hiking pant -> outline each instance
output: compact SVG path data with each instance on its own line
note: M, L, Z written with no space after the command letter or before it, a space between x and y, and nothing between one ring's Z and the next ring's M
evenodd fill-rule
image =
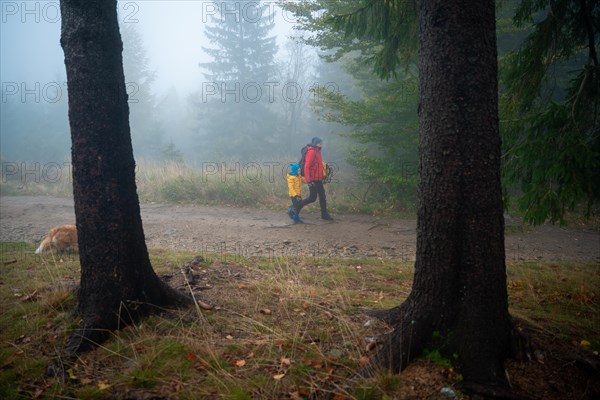
M308 204L312 203L316 200L318 195L321 211L321 215L324 216L328 214L327 209L326 196L324 186L322 181L317 180L309 184L309 197L302 201L302 208Z
M297 215L299 215L301 210L303 206L303 202L301 196L293 196L295 197L291 197L292 205L294 208L296 216Z

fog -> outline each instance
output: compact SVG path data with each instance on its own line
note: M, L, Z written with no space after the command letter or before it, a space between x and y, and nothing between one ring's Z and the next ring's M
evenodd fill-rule
M289 37L299 33L293 30L295 19L279 8L276 1L264 1L260 9L256 0L216 2L228 8L231 15L237 6L248 11L243 18L257 26L267 26L266 38L273 37L274 56L265 79L250 75L247 80L230 80L223 87L218 71L219 60L205 51L216 46L206 36L206 27L214 24L219 16L212 1L119 1L118 6L119 21L124 44L124 66L129 97L131 131L136 158L160 161L175 155L177 159L192 165L207 161L242 160L294 160L303 144L308 143L314 135L325 138L324 155L342 162L341 142L332 125L321 122L310 108L310 87L332 85L337 88L338 82L320 75L319 70L321 64L315 50L307 46L299 46ZM67 89L63 55L60 45L60 14L58 1L34 1L20 2L2 0L2 10L0 54L2 90L0 136L0 156L2 161L63 162L70 160L70 141L67 113Z

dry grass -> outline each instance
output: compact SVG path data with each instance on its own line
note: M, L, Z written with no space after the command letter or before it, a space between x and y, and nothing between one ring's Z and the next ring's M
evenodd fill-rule
M426 387L420 392L400 377L382 373L373 378L359 378L356 374L371 354L365 347L365 337L379 334L388 328L376 323L366 327L365 309L387 308L398 304L409 294L413 265L392 260L352 260L318 259L309 257L232 259L214 254L205 254L206 261L194 269L196 283L189 286L178 269L197 254L152 249L151 258L156 270L175 286L186 287L197 295L198 306L185 310L168 310L112 334L112 338L97 349L81 356L64 379L44 377L43 373L48 361L59 356L62 344L77 322L71 315L75 301L69 289L78 277L78 257L39 257L32 255L33 245L3 243L2 248L0 298L2 306L0 344L0 398L5 399L28 398L90 398L267 399L378 399L405 398L407 393L435 399L441 387L454 385L451 379L427 377ZM545 329L572 341L588 340L591 351L600 348L598 308L599 280L597 267L547 264L515 264L509 266L509 284L512 312L531 320ZM204 303L212 306L212 310L203 310Z
M259 161L244 164L234 160L221 163L209 163L196 168L179 162L152 162L138 159L136 170L136 180L138 193L141 202L178 203L216 205L250 206L269 209L284 209L289 207L289 201L286 177L288 161ZM328 204L331 211L338 213L376 213L414 215L413 202L406 202L400 210L395 204L389 204L378 190L363 182L359 182L352 174L346 171L337 171L333 177L333 182L327 185ZM0 182L0 194L5 195L49 195L61 197L72 197L72 179L68 174L69 170L65 167L61 171L60 179L49 181L44 173L27 175L24 179L20 179L22 174L14 174ZM308 187L304 186L304 196L308 196Z

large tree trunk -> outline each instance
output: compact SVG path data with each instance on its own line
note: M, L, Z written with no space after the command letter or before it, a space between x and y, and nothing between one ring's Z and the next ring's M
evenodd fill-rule
M486 385L505 383L503 363L510 349L511 320L508 311L505 268L504 228L500 173L500 142L498 122L497 62L494 1L422 0L420 12L420 176L418 214L417 254L412 292L401 306L376 315L393 324L395 329L379 354L379 362L396 371L401 370L426 347L439 347L459 368L467 382Z
M61 0L62 33L61 42L64 52L68 83L69 118L72 142L73 186L81 265L81 285L78 295L78 311L82 319L82 325L70 342L72 351L85 350L92 343L102 341L108 331L116 328L148 310L149 305L164 305L185 301L183 296L166 286L155 274L150 263L144 237L135 180L135 169L128 118L129 112L122 62L122 45L117 18L117 0Z

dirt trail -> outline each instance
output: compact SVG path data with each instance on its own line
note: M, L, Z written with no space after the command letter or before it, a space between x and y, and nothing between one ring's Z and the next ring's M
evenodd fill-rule
M294 225L284 212L244 208L183 205L142 204L141 209L147 243L150 248L184 249L199 252L222 252L235 255L290 256L301 255L323 257L381 257L414 260L416 245L416 220L383 218L361 215L334 215L334 223L322 221L315 207L309 207L303 213L304 225ZM600 232L545 225L532 228L526 232L510 234L506 236L506 250L507 260L569 261L587 263L600 263ZM37 196L0 197L0 241L39 242L49 228L55 225L74 222L73 199Z

